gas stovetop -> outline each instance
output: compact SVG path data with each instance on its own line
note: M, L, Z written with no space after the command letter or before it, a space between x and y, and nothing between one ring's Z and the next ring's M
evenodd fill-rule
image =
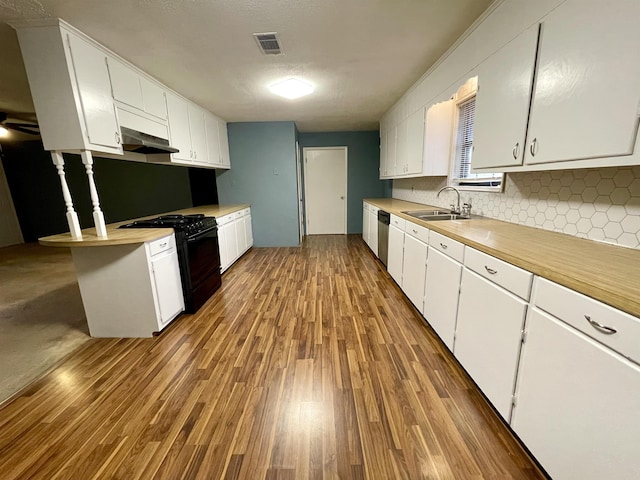
M164 215L154 218L135 221L131 223L120 226L119 228L172 228L178 232L183 232L190 236L198 234L216 227L217 223L215 217L207 217L203 214L197 214L183 215L177 214L175 215Z

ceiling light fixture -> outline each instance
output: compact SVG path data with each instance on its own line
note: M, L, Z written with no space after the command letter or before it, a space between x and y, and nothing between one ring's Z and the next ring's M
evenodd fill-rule
M3 125L0 125L0 137L3 137L8 136L9 132Z
M309 84L295 78L287 78L289 79L270 85L269 87L272 93L290 99L295 99L309 94L313 92L314 88Z

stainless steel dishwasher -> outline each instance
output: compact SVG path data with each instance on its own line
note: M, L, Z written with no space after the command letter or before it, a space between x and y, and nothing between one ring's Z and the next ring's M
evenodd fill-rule
M390 220L390 214L387 212L379 209L378 214L378 256L382 263L387 267L388 253L388 235Z

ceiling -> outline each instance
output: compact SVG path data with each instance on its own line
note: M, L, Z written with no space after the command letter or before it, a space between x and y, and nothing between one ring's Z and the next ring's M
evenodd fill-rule
M109 0L0 0L0 111L27 113L34 111L15 33L6 23L46 17L60 17L175 90L228 121L263 121L294 120L301 132L377 130L379 119L422 74L438 59L490 4L493 0ZM268 85L288 76L296 76L314 85L315 93L297 100L287 100L270 94ZM278 31L284 55L262 55L251 33Z

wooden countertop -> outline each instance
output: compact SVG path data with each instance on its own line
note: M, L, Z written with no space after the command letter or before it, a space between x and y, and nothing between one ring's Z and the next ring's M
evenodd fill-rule
M482 217L456 221L422 221L403 213L403 211L440 208L394 199L364 199L369 203L393 214L437 232L545 278L589 296L640 318L640 250L621 247L579 238L564 234Z
M234 205L211 205L195 207L168 212L150 215L107 225L107 238L97 237L95 228L82 229L83 238L79 240L73 239L69 233L59 234L40 238L39 243L46 246L75 248L80 247L99 247L142 243L154 240L173 233L173 228L118 229L119 226L136 220L155 217L168 214L193 214L202 213L206 216L220 217L250 207L250 204L238 204Z

